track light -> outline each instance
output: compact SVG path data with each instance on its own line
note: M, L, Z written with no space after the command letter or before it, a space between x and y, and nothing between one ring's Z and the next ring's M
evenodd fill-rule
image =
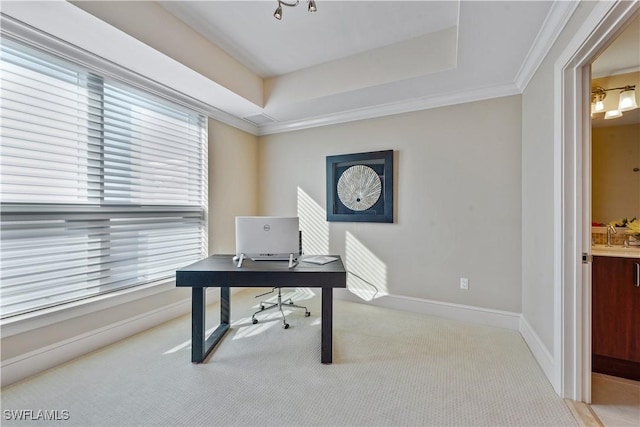
M281 20L282 18L282 5L290 7L294 7L299 4L299 0L296 0L295 3L291 2L287 2L282 0L278 0L278 5L276 10L273 15L276 19ZM308 0L308 12L316 12L317 8L315 0Z
M274 17L279 20L283 19L282 18L282 8L280 4L281 3L279 3L277 8L274 14Z

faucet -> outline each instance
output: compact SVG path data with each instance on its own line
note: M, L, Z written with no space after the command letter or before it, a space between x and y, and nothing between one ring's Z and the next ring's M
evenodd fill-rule
M607 247L611 247L611 235L617 233L616 227L610 224L607 227Z

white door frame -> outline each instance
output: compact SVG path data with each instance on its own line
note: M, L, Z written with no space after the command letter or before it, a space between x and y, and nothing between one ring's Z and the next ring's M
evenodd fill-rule
M591 266L582 264L582 252L591 253L590 230L590 108L590 64L622 31L625 23L640 10L640 1L599 2L559 57L554 69L554 108L557 113L554 128L554 248L555 254L554 277L554 376L552 382L561 397L589 403L591 398L591 299L590 278Z

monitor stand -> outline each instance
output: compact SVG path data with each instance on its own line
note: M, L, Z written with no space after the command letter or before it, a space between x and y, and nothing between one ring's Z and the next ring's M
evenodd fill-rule
M245 258L245 254L243 253L239 255L241 256L234 256L233 259L234 262L237 261L237 265L235 266L240 269ZM288 268L290 269L295 267L299 264L295 257L293 253L290 253L289 260Z
M294 255L295 254L291 253L289 259L289 264L288 268L291 269L297 266L298 264L298 262L296 261L294 261Z
M237 255L233 257L233 261L237 261L237 268L241 268L242 266L243 261L245 257L245 254L243 253L239 255L241 256L237 256Z

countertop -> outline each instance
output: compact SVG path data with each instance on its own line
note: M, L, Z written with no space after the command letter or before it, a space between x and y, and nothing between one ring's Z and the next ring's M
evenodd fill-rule
M614 246L608 247L605 245L593 245L591 253L594 256L606 256L615 257L636 258L640 258L640 247L632 247Z

